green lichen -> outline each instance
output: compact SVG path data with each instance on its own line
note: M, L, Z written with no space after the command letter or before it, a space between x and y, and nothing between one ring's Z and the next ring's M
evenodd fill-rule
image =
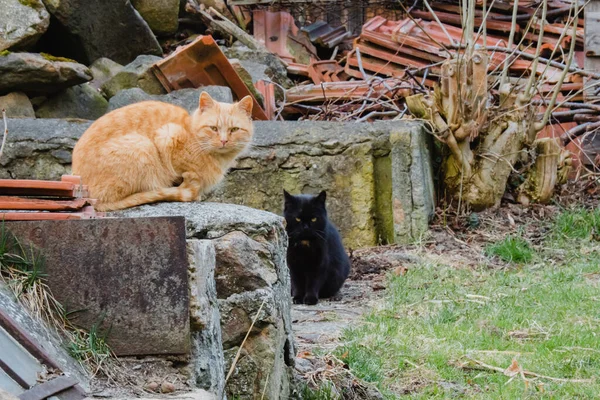
M4 51L0 51L0 56L8 56L11 52L8 50L2 50Z
M56 62L69 62L76 63L77 61L68 58L62 57L58 57L51 55L47 53L40 53L41 56L45 59L49 61Z
M42 7L42 4L37 0L19 0L19 3L25 6L38 10Z

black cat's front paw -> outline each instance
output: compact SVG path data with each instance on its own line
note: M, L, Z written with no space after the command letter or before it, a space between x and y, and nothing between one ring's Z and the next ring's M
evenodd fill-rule
M295 295L297 296L293 296L293 303L296 304L303 304L303 295Z
M307 294L304 298L304 304L309 305L316 305L318 302L318 297L314 295Z

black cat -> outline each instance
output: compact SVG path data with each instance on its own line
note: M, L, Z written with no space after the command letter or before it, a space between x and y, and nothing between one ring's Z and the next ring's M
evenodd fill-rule
M335 295L339 290L348 276L350 269L350 261L343 247L340 236L336 228L328 219L325 205L326 195L324 190L318 196L305 195L293 196L284 190L285 205L284 210L284 215L287 224L286 229L289 239L287 258L292 284L292 294L294 303L313 305L317 303L319 298L326 298Z

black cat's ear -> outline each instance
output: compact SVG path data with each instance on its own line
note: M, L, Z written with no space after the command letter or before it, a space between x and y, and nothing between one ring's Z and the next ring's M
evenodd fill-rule
M283 191L284 195L285 203L286 206L292 204L294 201L294 196L293 196L290 194L284 189Z
M323 205L325 205L326 197L326 192L324 191L322 191L316 196L315 201Z

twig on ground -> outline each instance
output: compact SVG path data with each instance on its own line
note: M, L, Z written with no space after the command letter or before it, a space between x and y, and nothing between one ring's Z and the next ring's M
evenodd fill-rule
M507 376L514 376L514 374L511 374L512 370L512 365L508 368L503 368L487 364L479 360L470 357L469 355L463 356L468 359L470 363L461 364L460 363L459 367L465 369L474 368L474 366L469 364L471 363L478 367L489 370L501 373ZM580 379L558 378L535 373L530 371L524 370L519 366L519 371L523 377L527 376L535 378L545 379L557 382L580 383L592 383L595 381L592 379Z

